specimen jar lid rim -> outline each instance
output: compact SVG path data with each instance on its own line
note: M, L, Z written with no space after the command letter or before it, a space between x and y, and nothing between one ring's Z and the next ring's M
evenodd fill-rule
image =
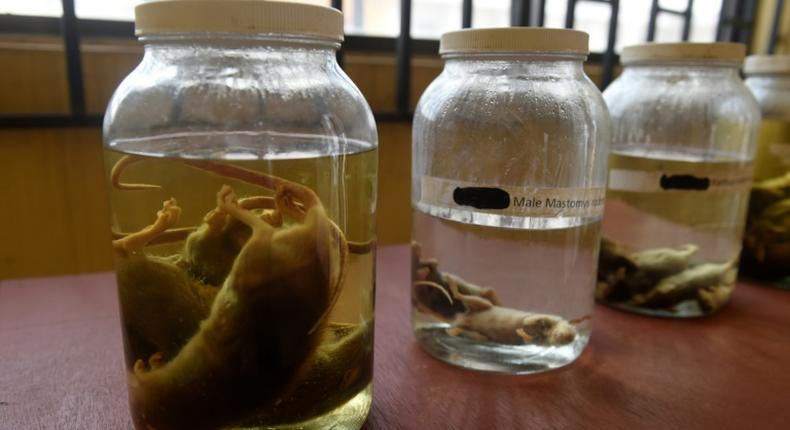
M588 43L589 37L587 33L578 30L529 27L509 27L507 28L493 28L467 29L445 33L441 35L439 53L443 54L473 52L533 52L581 54L585 55L589 53Z
M624 47L621 54L621 62L625 65L642 62L679 61L708 62L729 62L742 63L746 53L746 45L739 43L721 42L707 43L679 42L681 43L646 43Z
M156 34L183 33L228 33L304 35L343 41L343 16L341 12L333 8L308 4L255 0L156 0L140 4L135 7L135 35L142 36Z
M790 74L790 55L751 55L746 58L744 65L744 72L747 74Z

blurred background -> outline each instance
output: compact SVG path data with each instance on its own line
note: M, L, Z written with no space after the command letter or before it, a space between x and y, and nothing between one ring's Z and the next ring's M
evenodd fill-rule
M102 113L115 87L142 58L142 46L134 39L133 8L141 0L0 0L0 279L111 270L109 223L101 148ZM407 243L410 232L410 122L414 106L425 88L443 67L437 53L440 33L457 29L517 25L576 28L590 33L591 55L586 67L589 75L602 89L619 73L618 54L623 46L646 41L735 41L747 44L750 53L790 53L790 2L781 0L334 0L301 1L343 9L347 36L339 58L343 67L364 94L373 109L379 125L380 152L379 237L381 244Z

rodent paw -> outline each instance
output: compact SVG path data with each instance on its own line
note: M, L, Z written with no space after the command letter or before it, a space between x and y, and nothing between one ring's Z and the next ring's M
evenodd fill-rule
M168 228L173 225L177 223L181 213L181 209L174 198L170 198L170 199L163 202L163 208L157 212L157 224L163 224Z
M231 187L227 185L223 185L219 192L217 194L217 207L227 212L232 212L233 210L238 208L237 196Z

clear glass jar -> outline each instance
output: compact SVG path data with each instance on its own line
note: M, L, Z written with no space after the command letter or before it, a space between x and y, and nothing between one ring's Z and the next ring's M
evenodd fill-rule
M724 43L669 43L640 45L624 48L621 58L626 69L603 93L613 120L612 144L609 162L609 180L599 270L598 299L615 307L643 314L673 317L701 316L713 312L726 304L734 287L748 198L755 134L760 115L755 101L737 74L746 49L743 45Z
M752 188L740 268L743 273L754 278L770 281L777 287L790 288L790 55L764 56L747 57L744 68L747 77L745 83L757 100L762 112L762 119L758 135L754 174L755 183Z
M133 420L138 429L316 428L360 428L371 402L373 336L374 234L377 180L377 135L372 113L358 90L339 67L335 55L343 36L342 15L334 9L306 5L226 0L222 1L149 2L137 7L137 31L146 48L142 63L120 84L107 109L104 134L118 285Z
M589 340L601 216L603 212L609 119L601 94L582 69L588 48L587 33L561 29L512 28L466 30L442 35L440 51L446 64L442 72L421 97L414 117L412 190L413 222L413 330L422 347L439 359L468 368L509 373L532 373L567 365L579 356Z

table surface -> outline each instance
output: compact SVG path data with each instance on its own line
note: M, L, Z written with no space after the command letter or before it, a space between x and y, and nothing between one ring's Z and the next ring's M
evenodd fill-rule
M695 320L670 320L636 316L596 306L591 343L579 361L563 369L532 376L504 376L467 371L439 362L422 351L412 337L409 321L408 247L385 247L379 251L375 353L374 400L366 429L503 429L546 428L564 429L705 428L787 428L790 418L790 292L740 283L730 305L714 316ZM117 302L112 274L86 275L0 282L0 429L131 429L127 403Z

